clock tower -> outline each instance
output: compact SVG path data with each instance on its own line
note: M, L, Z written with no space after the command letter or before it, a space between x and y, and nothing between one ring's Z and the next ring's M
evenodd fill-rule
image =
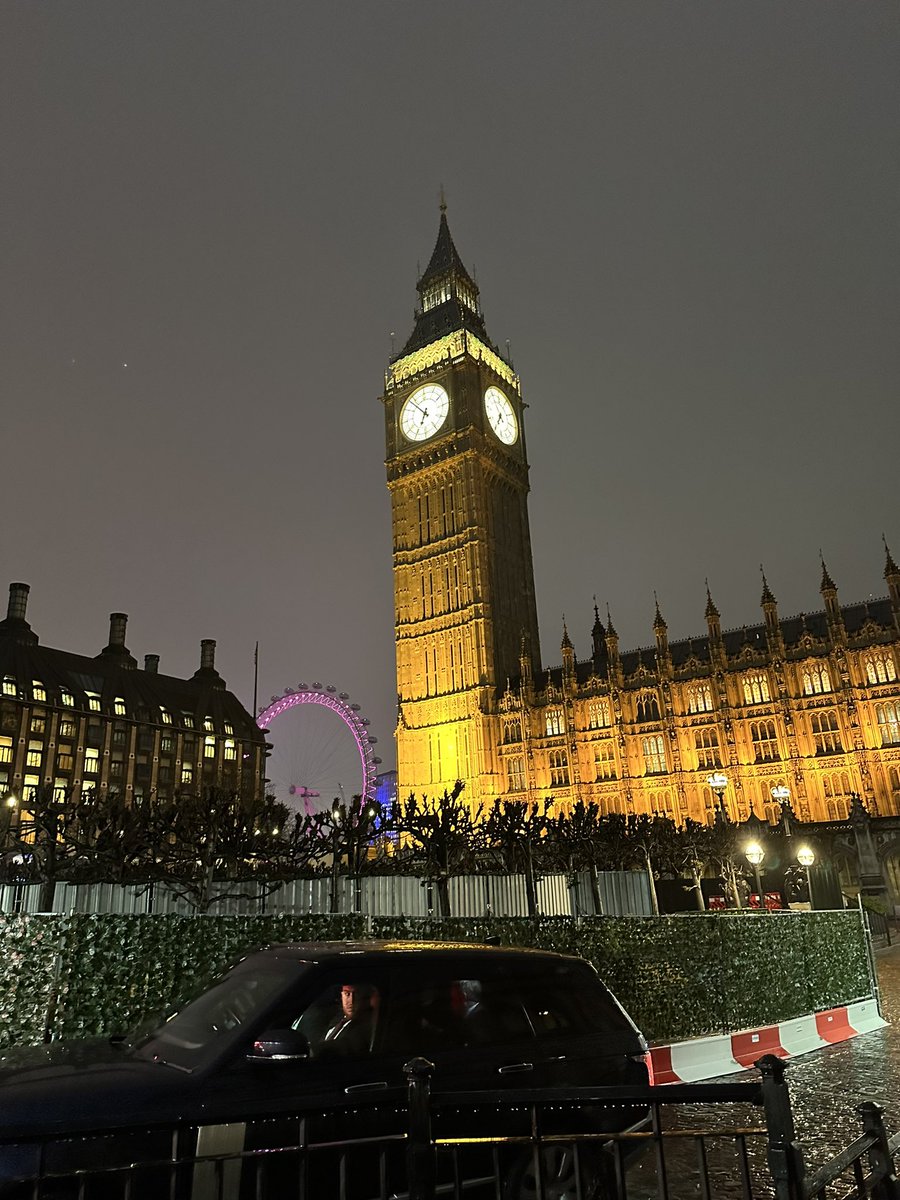
M528 477L520 383L515 372L486 335L477 286L455 249L442 203L438 236L430 261L417 286L419 301L412 334L385 373L386 468L392 508L398 708L397 741L399 793L437 797L461 778L469 803L492 802L505 788L499 775L497 698L511 677L520 676L523 652L535 669L541 664L527 507Z

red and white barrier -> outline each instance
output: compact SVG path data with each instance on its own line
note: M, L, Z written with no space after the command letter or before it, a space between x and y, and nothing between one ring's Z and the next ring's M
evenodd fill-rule
M846 1006L808 1015L771 1026L719 1036L701 1038L651 1048L654 1080L658 1084L699 1081L730 1074L749 1068L763 1055L770 1054L783 1058L791 1057L885 1027L887 1023L879 1014L875 1000L869 999Z

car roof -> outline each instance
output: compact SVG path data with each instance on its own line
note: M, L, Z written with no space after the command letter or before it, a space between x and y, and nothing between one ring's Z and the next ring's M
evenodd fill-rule
M424 955L432 960L459 956L461 954L521 961L536 960L555 962L580 962L584 960L550 951L524 947L498 946L475 942L407 940L370 940L275 943L261 948L250 954L294 958L302 961L324 963L349 956L358 961L362 959L383 960L385 956L418 958Z

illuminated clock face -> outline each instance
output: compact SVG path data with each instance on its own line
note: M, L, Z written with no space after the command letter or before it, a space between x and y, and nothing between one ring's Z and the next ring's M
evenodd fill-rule
M410 395L404 404L400 414L400 427L405 437L412 441L422 441L432 436L444 425L449 409L449 397L447 391L438 384L429 384L418 389Z
M511 445L515 443L518 437L518 425L513 407L509 400L499 388L492 386L486 390L484 398L485 409L488 420L493 431L501 442L507 445Z

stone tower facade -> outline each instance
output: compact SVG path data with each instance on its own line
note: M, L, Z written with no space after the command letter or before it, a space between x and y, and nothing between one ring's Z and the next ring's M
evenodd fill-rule
M387 475L392 507L398 705L397 744L399 793L437 796L462 779L469 802L492 801L506 787L499 770L497 698L510 679L541 663L527 507L528 475L520 381L486 333L477 285L456 252L442 204L437 242L428 265L417 285L419 300L413 333L386 371L384 396Z

